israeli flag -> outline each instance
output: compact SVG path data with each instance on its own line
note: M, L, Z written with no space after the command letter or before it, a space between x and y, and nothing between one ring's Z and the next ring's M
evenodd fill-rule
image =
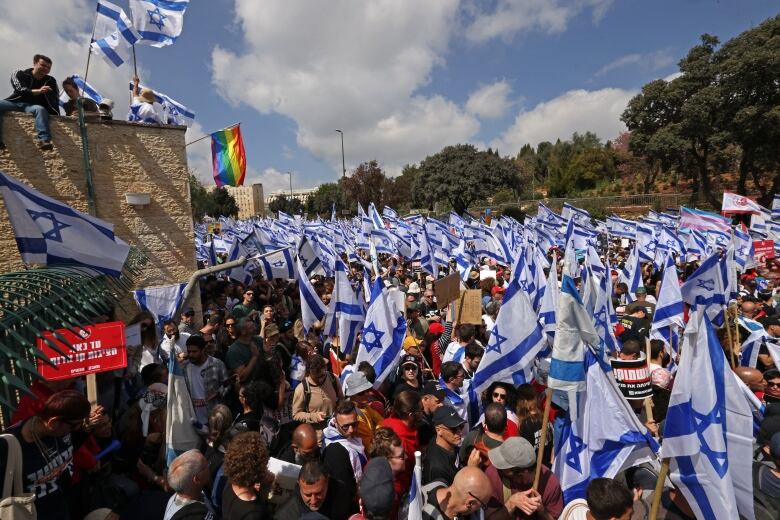
M424 504L424 499L422 495L422 491L421 474L422 470L421 463L421 454L419 451L415 453L415 464L412 476L410 489L407 496L406 515L407 520L423 520L422 511Z
M607 217L607 225L610 235L615 237L619 237L632 239L636 239L636 222L614 216Z
M93 87L87 83L78 75L72 75L71 78L77 86L81 95L99 104L103 101L103 96ZM62 108L70 99L66 92L63 90L60 95L59 103Z
M583 362L585 355L585 345L599 346L601 340L594 327L592 317L586 312L578 291L571 277L564 274L556 313L557 321L551 363L548 380L548 387L568 393L571 406L570 413L573 420L577 418L576 402L576 393L585 389L585 366Z
M691 319L685 332L685 346L671 396L665 424L662 457L671 459L669 478L683 494L697 518L712 520L720 518L754 518L752 475L752 429L753 419L749 405L735 380L736 376L729 367L723 350L712 326L700 308Z
M635 301L635 295L636 291L643 283L640 260L638 251L636 247L634 247L625 264L624 268L619 274L621 281L627 284L628 290L626 296L628 303Z
M530 382L533 361L545 343L545 338L528 296L519 284L519 273L513 271L513 277L509 285L487 344L484 355L471 381L472 387L478 396L495 381L512 381L515 385Z
M99 0L97 7L97 14L93 41L90 45L90 52L103 57L107 62L115 67L119 67L131 58L133 45L140 40L141 36L123 10L118 6L105 0Z
M461 239L457 247L453 249L452 253L455 260L458 272L461 280L464 285L467 282L469 278L473 264L469 254L466 251L466 246L465 241Z
M770 340L770 336L761 323L743 316L738 316L738 325L748 332L748 336L742 344L740 365L756 368L760 347Z
M370 232L370 238L377 253L380 253L393 255L398 253L392 236L389 231L382 229L375 229Z
M584 361L587 373L586 389L578 395L577 407L582 411L576 421L565 421L560 439L556 443L553 471L559 479L566 504L575 499L584 499L588 483L595 478L612 478L625 469L656 459L660 447L639 420L617 386L609 366L600 364L594 354L588 350Z
M548 275L546 287L541 299L538 317L539 322L543 330L547 337L547 342L549 346L553 345L555 335L556 323L556 311L558 304L560 290L558 286L557 271L555 266L551 266Z
M181 103L163 93L153 89L155 102L161 106L163 123L171 125L178 125L190 127L195 123L195 114ZM148 88L144 85L139 83L139 91L144 88ZM134 85L130 83L129 86L131 93Z
M714 253L703 262L693 274L688 277L681 289L683 301L693 307L704 307L708 318L719 327L724 321L724 307L726 303L725 291L728 286L728 275L726 263L722 261L718 253Z
M394 297L390 294L390 290L385 288L381 278L377 278L372 288L371 297L371 302L368 309L358 352L355 361L355 365L359 365L362 361L367 361L373 366L377 374L374 387L378 389L387 377L395 370L399 362L407 326L404 314L404 309L399 308Z
M294 263L289 247L285 249L257 258L266 279L267 280L279 279L295 280Z
M309 278L315 275L325 275L326 271L323 264L315 250L313 242L303 235L298 248L298 260L303 268L305 273L305 276Z
M182 32L184 15L190 0L130 0L130 7L133 18L133 23L143 39L142 43L156 47L162 47L172 44Z
M334 293L332 301L335 302L335 318L338 324L338 335L341 341L342 351L346 354L351 353L362 327L365 316L364 308L357 293L349 280L347 267L339 257L336 261L335 267L336 271Z
M138 289L133 291L133 296L136 303L142 311L148 311L156 317L158 330L162 332L162 326L165 321L176 318L175 313L182 305L183 294L187 283L183 282L169 285L150 287Z
M229 279L231 279L241 283L247 286L252 283L254 276L254 271L252 267L252 262L247 261L244 265L230 269L227 274ZM246 247L236 238L233 243L226 262L231 262L237 260L242 256L249 259L249 253Z
M734 260L740 271L744 272L747 269L748 265L753 265L755 253L752 239L749 234L738 227L735 227L733 233L732 242L734 249Z
M113 225L100 219L87 215L41 193L0 171L0 189L22 259L26 264L55 265L76 264L119 277L131 248L114 234Z
M322 322L327 312L327 308L315 291L310 281L307 273L303 264L302 257L299 249L299 254L296 259L296 277L298 284L300 295L301 313L304 330L307 334L316 321Z
M636 239L635 248L638 252L642 261L651 262L655 259L657 248L657 242L655 238L655 231L652 226L642 223L637 223L636 230Z
M169 357L169 366L166 426L166 459L169 466L176 457L189 450L198 448L201 442L200 436L195 429L193 425L196 418L189 391L187 387L182 366L175 355Z
M614 353L618 351L618 342L614 334L614 329L611 320L611 293L608 282L609 276L605 275L599 279L596 291L594 318L594 323L595 329L607 351L607 352Z

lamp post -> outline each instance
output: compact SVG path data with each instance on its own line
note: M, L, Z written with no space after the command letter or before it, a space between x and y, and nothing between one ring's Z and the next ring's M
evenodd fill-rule
M344 140L343 131L340 129L336 129L335 131L341 134L341 140L342 162L342 169L343 177L347 176L346 175L345 161L344 150Z
M288 171L289 180L290 194L290 198L292 201L293 196L292 181L292 172L290 171Z

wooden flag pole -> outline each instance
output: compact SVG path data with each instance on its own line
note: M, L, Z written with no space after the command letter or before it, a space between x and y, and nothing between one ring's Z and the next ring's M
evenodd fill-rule
M649 516L649 520L656 520L657 517L664 486L669 470L670 460L667 458L663 459L653 496L653 499Z
M85 85L87 84L87 81L91 56L91 45L94 41L95 34L97 21L97 12L95 18L93 25L93 29L90 41L88 48L88 57L84 76L83 80ZM83 88L81 94L83 96Z
M552 389L548 387L545 392L545 405L543 415L539 445L536 464L535 475L533 485L533 489L537 491L540 483L541 471L543 460L543 455L546 444L547 430L548 428L550 409L551 411Z

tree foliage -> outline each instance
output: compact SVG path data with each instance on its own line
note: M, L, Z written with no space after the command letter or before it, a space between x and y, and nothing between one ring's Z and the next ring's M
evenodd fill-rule
M321 216L330 217L334 204L337 212L340 213L345 207L342 191L339 183L326 183L320 185L314 193L310 195L306 202L305 207L306 211L311 215L316 214Z
M351 174L339 180L339 185L343 194L345 202L347 208L356 208L358 203L365 209L372 201L377 207L381 209L385 202L385 192L388 186L388 179L376 160L371 161L360 164Z
M478 151L473 145L461 144L454 146L448 146L436 154L427 157L419 165L420 171L415 190L425 193L428 202L444 200L448 202L457 213L462 213L475 201L488 199L497 189L508 188L517 191L519 186L519 169L513 160L499 157L498 153L491 151Z
M281 194L269 204L269 211L276 213L280 211L290 214L301 214L304 209L303 204L297 198L288 198L285 194Z
M192 215L195 220L200 220L203 216L208 215L214 217L224 216L235 217L238 215L238 206L233 196L223 187L216 187L210 191L206 189L194 174L190 171L189 179Z
M640 94L631 100L622 118L631 132L630 150L636 155L644 157L653 167L678 170L691 180L693 202L704 199L715 207L719 206L719 183L724 173L731 173L734 163L738 171L736 191L743 194L747 192L749 180L761 195L761 202L767 205L780 186L780 47L780 17L774 17L732 39L720 47L717 37L705 34L679 63L681 75L671 81L657 80L645 85Z

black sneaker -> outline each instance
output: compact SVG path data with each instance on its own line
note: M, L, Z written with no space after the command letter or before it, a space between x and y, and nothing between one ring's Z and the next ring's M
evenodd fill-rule
M38 140L36 143L39 149L42 150L51 150L53 149L53 145L50 141L46 141Z

